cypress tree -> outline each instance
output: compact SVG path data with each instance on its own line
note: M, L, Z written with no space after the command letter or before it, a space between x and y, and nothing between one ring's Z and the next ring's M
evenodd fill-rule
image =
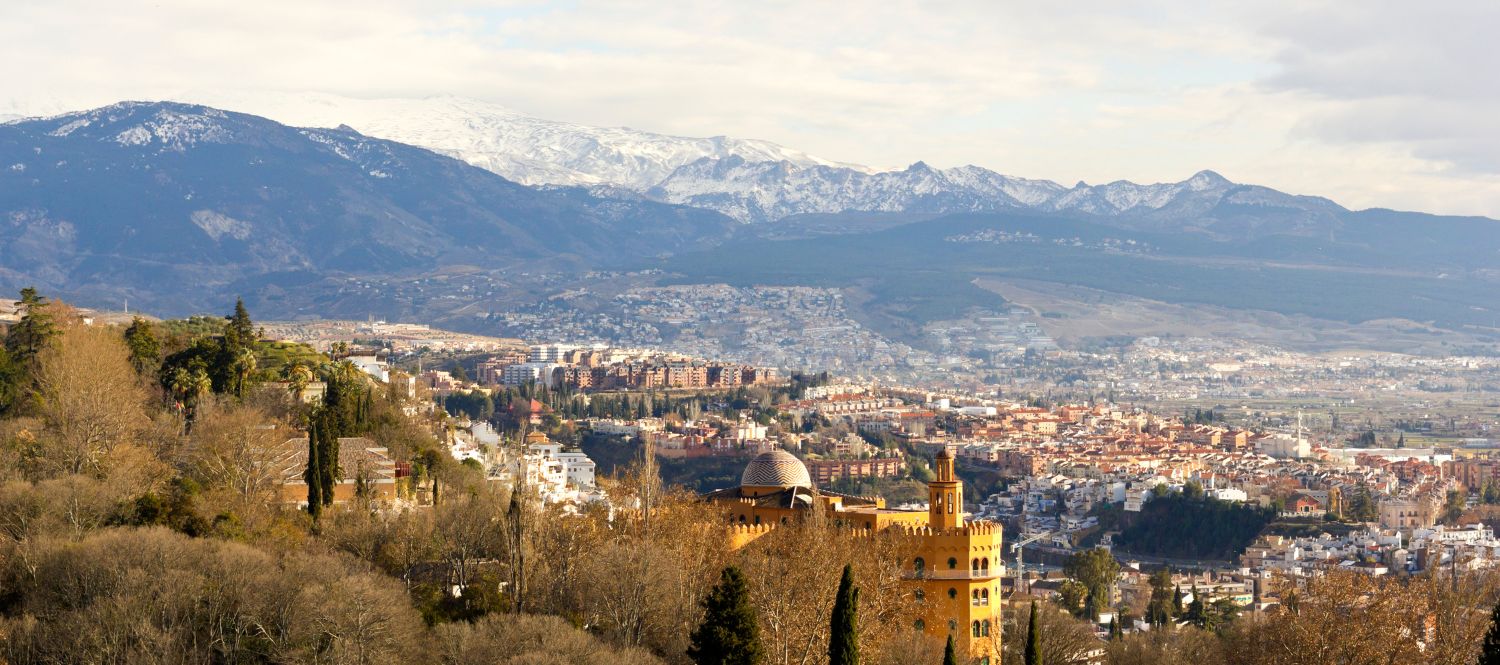
M310 426L308 436L308 456L307 465L303 475L307 488L308 511L315 519L320 515L322 504L322 479L321 466L319 460L319 445L318 426L316 419Z
M1492 610L1491 625L1484 638L1482 644L1478 665L1500 665L1500 603Z
M1031 606L1027 636L1024 655L1024 665L1043 665L1040 641L1040 630L1037 619L1037 605L1033 599Z
M701 623L693 632L687 655L697 665L756 665L761 662L763 656L759 640L757 620L749 599L745 579L738 567L730 566L722 571L720 581L701 602L706 614Z
M859 657L856 626L857 622L857 607L859 590L853 586L852 567L846 563L839 585L831 618L831 629L829 647L829 665L858 665Z
M957 665L953 636L948 635L943 658L943 665Z
M338 479L339 441L339 433L325 421L317 427L318 465L319 483L321 490L322 505L329 506L333 505L335 489Z

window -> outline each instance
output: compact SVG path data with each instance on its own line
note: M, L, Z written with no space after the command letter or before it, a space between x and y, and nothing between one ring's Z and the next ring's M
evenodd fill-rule
M980 603L979 590L974 590L971 594L971 605L978 606Z
M916 619L913 624L914 630L921 631L925 630L925 622L921 619Z
M925 600L925 591L921 589L914 590L914 598L920 602Z
M947 512L951 515L954 511L954 505L953 492L949 492L947 496L946 505L947 503Z
M981 632L980 636L987 637L990 635L991 621L987 619L982 622L981 627Z
M956 588L950 588L948 592L950 599L956 599L958 592Z
M988 559L989 558L985 557L980 559L981 565L981 569L983 573L987 574L989 569L989 564Z
M956 619L948 619L948 627L950 631L957 631L958 623Z
M981 636L981 626L980 622L976 620L972 622L971 631L971 637L977 638Z
M757 515L754 518L754 524L758 525L761 524L761 516Z
M980 665L991 665L990 657L986 656L979 660Z
M957 565L957 559L952 557L948 558L948 568L951 570L956 569Z
M985 606L989 605L989 596L988 589L985 589L980 592L980 600L979 604Z
M920 577L924 575L925 567L925 561L921 556L914 559L914 572L916 576Z
M744 515L739 515L738 520L740 524L745 524L746 520Z

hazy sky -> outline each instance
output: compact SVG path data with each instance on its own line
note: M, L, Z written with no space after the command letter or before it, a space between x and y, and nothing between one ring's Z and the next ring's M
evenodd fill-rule
M1492 46L1500 17L1498 2L1090 2L746 2L742 0L542 3L469 0L318 2L303 0L206 1L6 0L0 4L0 60L6 63L0 106L37 112L167 95L185 89L316 91L365 97L456 95L485 99L542 117L687 135L725 135L772 140L830 159L894 168L920 159L939 167L973 163L1008 174L1062 181L1175 181L1208 167L1236 180L1329 197L1355 208L1375 206L1500 216L1500 50Z

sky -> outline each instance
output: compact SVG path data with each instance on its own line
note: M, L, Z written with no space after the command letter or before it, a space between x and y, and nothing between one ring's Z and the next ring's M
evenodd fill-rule
M464 96L495 102L538 117L691 136L725 135L774 141L828 159L897 169L919 160L941 167L975 164L1011 175L1073 182L1173 182L1210 168L1233 180L1329 197L1351 208L1381 207L1500 218L1500 51L1491 46L1499 2L1287 1L903 2L737 0L537 3L520 0L337 1L99 0L7 0L0 4L0 62L7 63L0 110L32 114L75 110L126 99L159 99L193 89L326 93L362 97Z

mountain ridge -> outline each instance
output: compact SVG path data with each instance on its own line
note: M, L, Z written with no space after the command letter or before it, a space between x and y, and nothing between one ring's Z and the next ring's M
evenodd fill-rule
M655 202L596 198L580 188L537 190L431 151L344 130L289 127L264 118L202 106L167 102L124 102L93 110L0 125L0 282L13 289L29 283L66 292L96 292L143 302L156 287L179 298L182 284L195 284L206 298L250 277L338 272L396 273L454 263L478 263L492 266L543 261L569 265L595 265L634 255L652 256L719 242L736 224L716 213Z

